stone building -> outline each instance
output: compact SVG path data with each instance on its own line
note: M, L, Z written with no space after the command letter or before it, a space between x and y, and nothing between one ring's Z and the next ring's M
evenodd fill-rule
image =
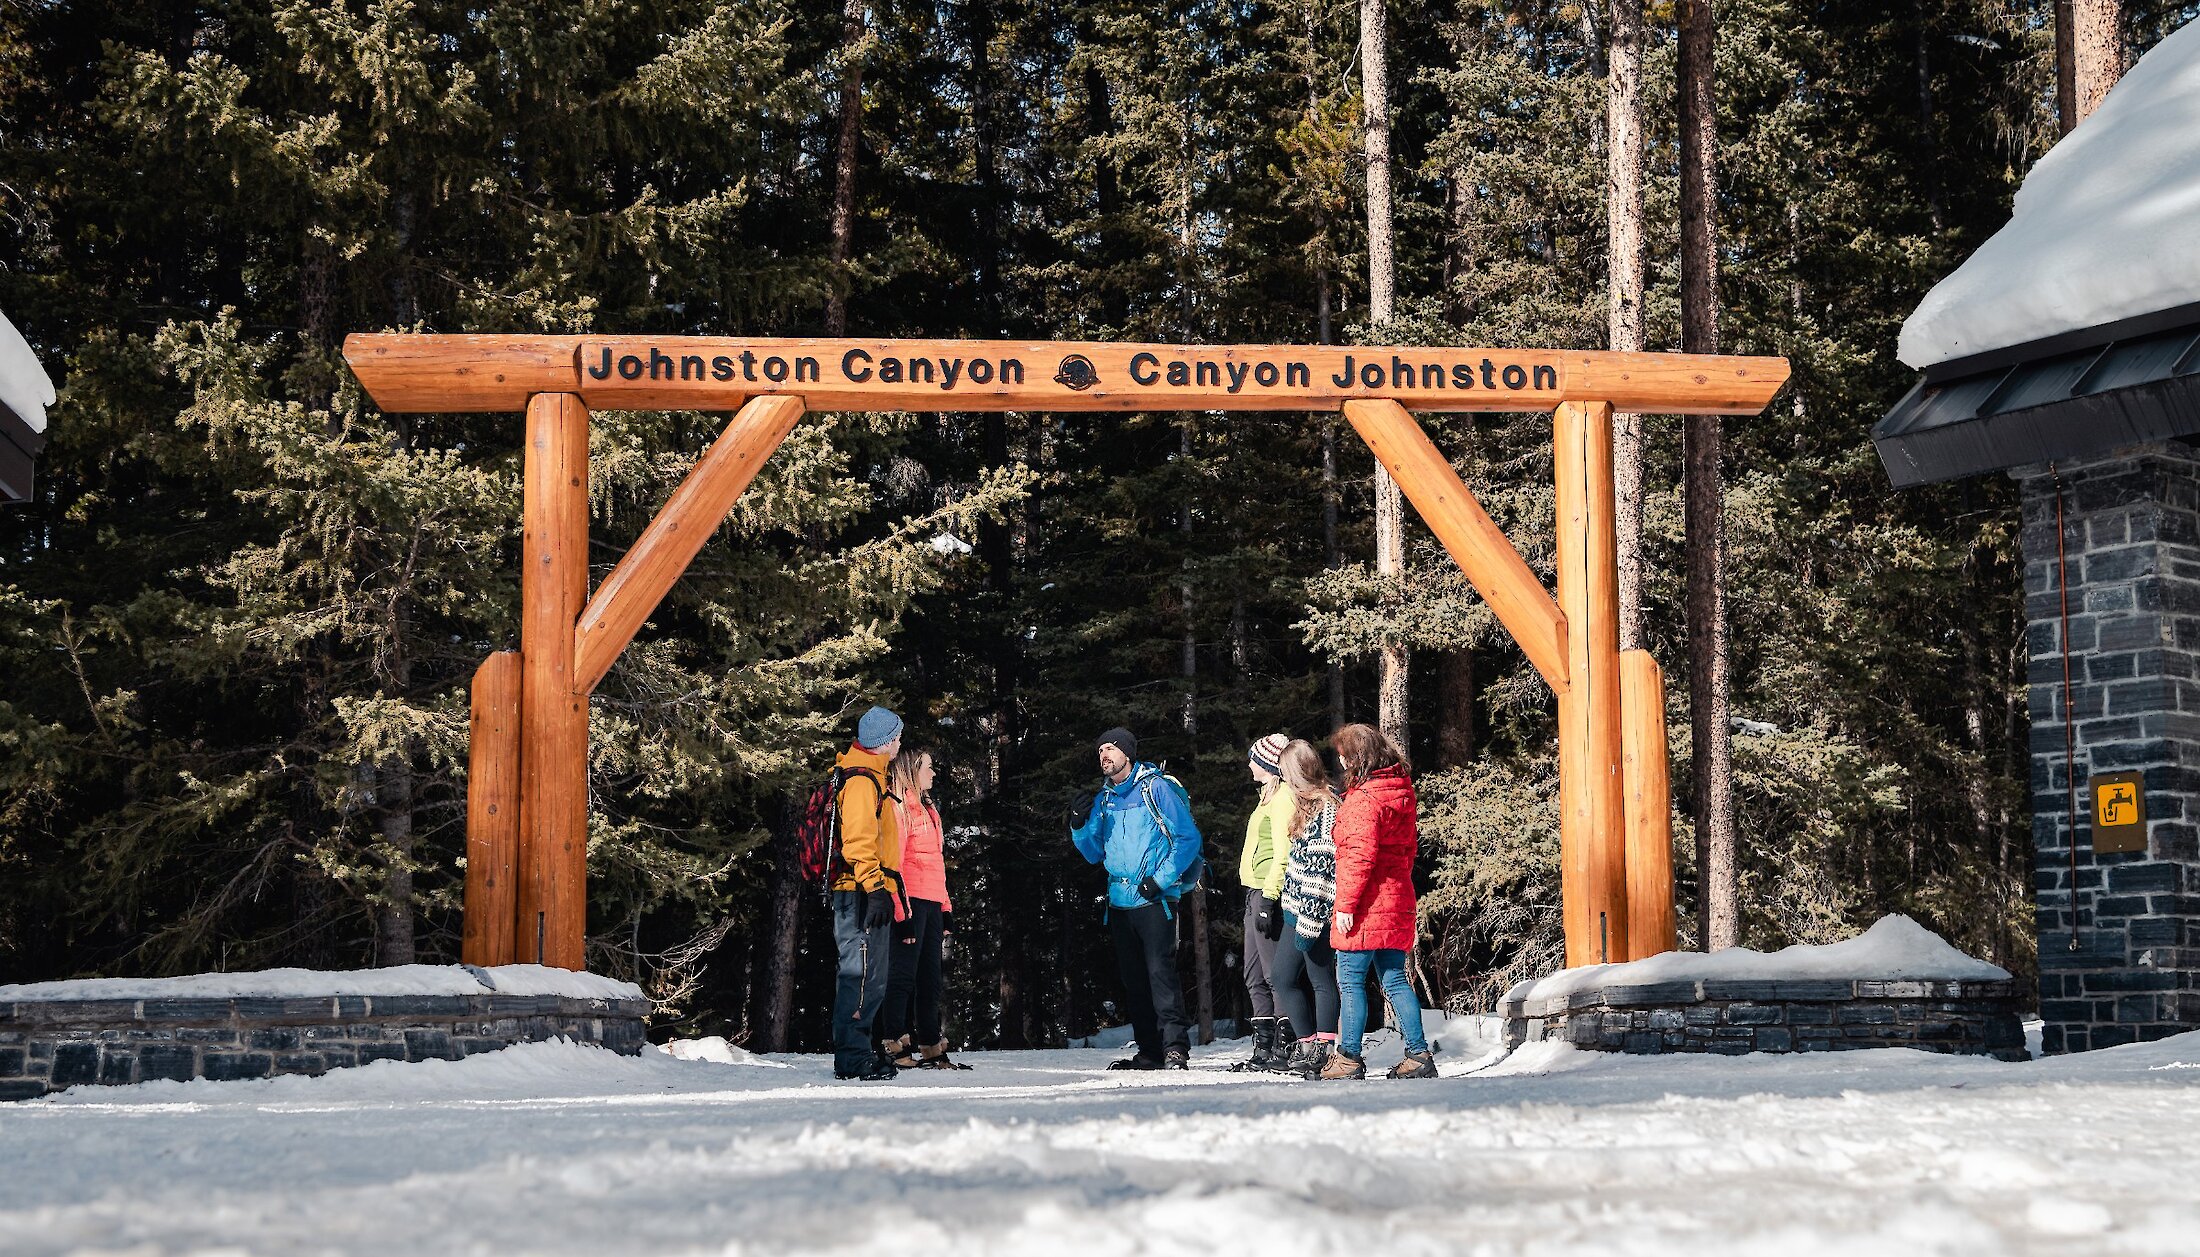
M1904 327L1900 356L1923 376L1874 429L1875 446L1897 488L1977 475L2010 474L2021 488L2030 721L2030 769L2044 1043L2047 1052L2084 1050L2200 1029L2200 234L2190 227L2200 176L2200 23L2169 37L2135 67L2090 118L2040 161L2018 195L2013 220L1931 293Z

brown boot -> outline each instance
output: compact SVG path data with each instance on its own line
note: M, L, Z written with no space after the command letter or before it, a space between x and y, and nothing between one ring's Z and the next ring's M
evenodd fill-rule
M912 1047L912 1036L906 1034L896 1039L883 1041L880 1049L882 1053L891 1059L897 1069L914 1069L921 1063L917 1054Z
M948 1070L969 1070L970 1066L954 1062L948 1057L946 1040L919 1049L917 1067L929 1069Z
M1320 1080L1355 1080L1365 1078L1365 1066L1363 1057L1346 1053L1340 1048L1332 1050L1319 1075Z
M1434 1078L1438 1076L1432 1052L1424 1051L1416 1053L1407 1053L1399 1063L1388 1071L1387 1077L1394 1079L1425 1078Z

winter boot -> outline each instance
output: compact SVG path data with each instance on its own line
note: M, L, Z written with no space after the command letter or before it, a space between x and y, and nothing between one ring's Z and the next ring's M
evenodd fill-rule
M871 1081L891 1080L896 1077L897 1070L891 1058L883 1052L875 1052L869 1062L855 1069L844 1071L836 1067L835 1079Z
M1365 1064L1362 1057L1344 1052L1340 1047L1331 1052L1319 1075L1320 1079L1326 1081L1363 1079L1365 1075Z
M905 1034L896 1039L883 1042L880 1046L880 1051L892 1061L897 1070L916 1068L921 1063L915 1050L912 1046L912 1035Z
M1172 1047L1166 1050L1163 1068L1171 1070L1188 1070L1188 1053L1186 1049Z
M1306 1080L1317 1080L1328 1060L1334 1041L1317 1037L1308 1037L1298 1043L1292 1057L1288 1071Z
M1439 1076L1433 1058L1433 1052L1425 1050L1417 1053L1406 1053L1401 1061L1387 1072L1387 1077L1392 1079L1433 1078Z
M1264 1071L1270 1067L1277 1046L1277 1021L1272 1018L1254 1018L1253 1023L1253 1049L1248 1058L1229 1067L1231 1072L1251 1072Z
M1107 1068L1111 1071L1156 1071L1164 1068L1164 1062L1140 1052L1130 1057L1112 1062Z
M1293 1053L1297 1039L1293 1026L1287 1018L1279 1017L1275 1024L1274 1044L1263 1068L1270 1072L1282 1072L1288 1068L1288 1062Z
M970 1070L972 1066L954 1062L948 1057L946 1041L943 1039L938 1043L919 1049L919 1068L942 1070Z

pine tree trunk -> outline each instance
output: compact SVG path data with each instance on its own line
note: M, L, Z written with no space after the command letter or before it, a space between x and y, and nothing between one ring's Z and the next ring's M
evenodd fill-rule
M2083 122L2098 106L2126 70L2127 52L2123 36L2123 7L2119 0L2070 0L2074 119L2071 127Z
M1474 744L1475 672L1472 648L1461 648L1446 652L1438 658L1439 696L1438 767L1461 767L1472 761Z
M749 1049L762 1052L781 1052L790 1049L789 1035L795 986L802 886L799 865L799 846L795 829L796 807L791 797L782 801L780 822L772 838L773 859L768 888L768 905L756 943L757 956L751 967L754 999L749 1019Z
M1644 236L1643 19L1641 0L1612 0L1606 86L1608 121L1607 196L1609 247L1609 344L1614 351L1641 351L1645 346L1644 297L1645 251ZM1614 413L1615 518L1618 535L1619 627L1621 650L1638 649L1643 645L1642 608L1643 424L1639 414Z
M377 930L376 963L385 966L415 964L415 921L412 861L414 850L414 768L407 758L395 757L379 766L375 773L380 839L389 852L383 880L383 901Z
M834 188L830 222L830 250L831 270L824 323L828 335L841 336L846 331L846 304L849 286L848 262L851 255L856 172L861 139L862 89L862 45L866 32L864 0L844 0L842 54L844 62L839 104L839 119Z
M2076 125L2079 118L2077 107L2077 78L2074 35L2073 0L2055 0L2056 99L2057 105L2058 135L2067 135Z
M1729 709L1729 662L1723 586L1722 427L1719 415L1688 416L1684 430L1685 543L1687 564L1686 614L1689 628L1691 715L1694 762L1694 816L1699 877L1698 931L1705 950L1732 947L1738 940L1738 902ZM1716 108L1713 91L1715 27L1710 0L1682 0L1679 57L1682 341L1686 353L1716 353L1719 346L1718 272L1715 248Z
M1366 171L1370 322L1379 326L1394 318L1394 221L1390 161L1391 132L1388 100L1386 0L1360 0L1360 32ZM1403 583L1403 494L1387 470L1378 462L1375 472L1376 564L1378 574ZM1381 650L1378 700L1379 726L1402 747L1408 746L1409 651L1402 645L1384 645Z
M1211 954L1204 886L1187 896L1194 962L1194 1006L1201 1045L1213 1043L1214 1004L1211 977ZM1197 673L1196 626L1194 619L1194 587L1188 578L1179 585L1183 617L1180 665L1184 682L1182 721L1186 762L1190 762L1195 754L1197 727L1196 684ZM1180 528L1185 541L1185 563L1190 562L1194 518L1188 502L1180 507ZM1179 456L1188 463L1194 452L1189 424L1180 428Z

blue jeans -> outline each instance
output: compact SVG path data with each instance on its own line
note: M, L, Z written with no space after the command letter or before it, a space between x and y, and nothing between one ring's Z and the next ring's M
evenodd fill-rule
M1378 976L1398 1026L1405 1037L1405 1052L1414 1053L1427 1051L1419 1004L1406 973L1406 952L1395 948L1366 951L1335 951L1337 982L1340 996L1339 1050L1359 1057L1368 1017L1366 979L1371 966Z
M863 927L867 896L862 892L836 890L830 895L838 962L832 1036L836 1069L843 1073L861 1070L871 1062L876 1051L872 1026L886 995L890 971L891 923L867 931Z

